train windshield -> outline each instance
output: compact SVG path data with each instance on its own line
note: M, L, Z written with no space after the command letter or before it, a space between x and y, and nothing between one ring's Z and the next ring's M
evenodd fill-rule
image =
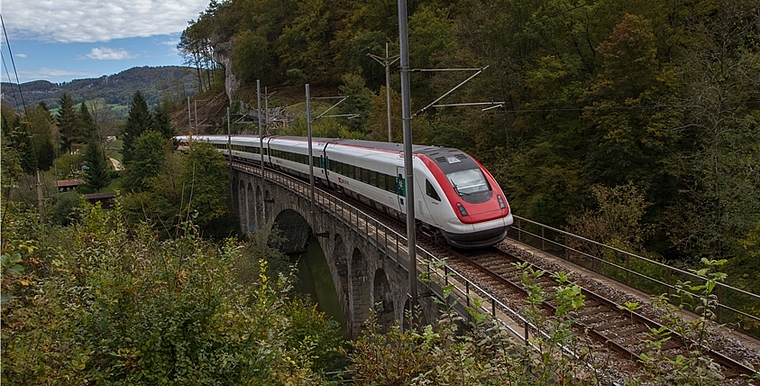
M467 195L475 193L490 191L490 187L481 170L476 168L477 169L469 169L450 173L446 175L452 186L459 196Z

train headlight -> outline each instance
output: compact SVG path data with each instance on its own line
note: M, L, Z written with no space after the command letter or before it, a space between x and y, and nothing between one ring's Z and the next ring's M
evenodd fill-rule
M506 205L504 200L501 195L497 195L497 198L499 205L501 209L506 209Z
M461 216L468 216L468 213L464 206L461 203L457 202L457 209L458 209Z

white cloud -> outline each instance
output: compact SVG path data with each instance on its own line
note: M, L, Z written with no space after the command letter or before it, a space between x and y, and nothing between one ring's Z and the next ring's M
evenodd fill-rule
M27 58L27 55L23 53L19 53L14 55L15 56L21 58Z
M89 71L75 71L63 69L45 68L41 68L34 70L19 70L19 77L27 80L24 81L33 80L48 80L52 82L58 82L75 78L95 78L100 76L100 73Z
M197 19L199 13L205 10L209 0L41 0L37 1L19 0L3 0L3 17L10 34L16 39L30 39L51 42L99 42L132 37L144 37L176 33L185 29L190 19Z
M90 53L86 55L88 58L98 60L118 60L133 59L139 56L130 53L124 49L120 48L118 49L114 49L106 47L100 47L98 48L93 48Z

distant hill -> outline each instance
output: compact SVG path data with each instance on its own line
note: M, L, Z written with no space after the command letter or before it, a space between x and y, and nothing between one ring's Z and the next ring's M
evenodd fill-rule
M45 81L36 81L24 83L20 86L26 106L35 105L42 101L51 109L58 108L62 93L70 93L75 103L102 98L107 104L125 106L129 105L135 92L140 90L151 108L161 102L163 98L168 97L174 100L180 100L193 95L197 92L197 80L194 68L174 66L150 67L145 66L132 68L111 76L103 76L99 78L79 79L58 84ZM2 81L2 100L18 110L23 109L18 85Z

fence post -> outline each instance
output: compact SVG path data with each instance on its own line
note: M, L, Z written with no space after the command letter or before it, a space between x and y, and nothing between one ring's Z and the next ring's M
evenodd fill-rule
M717 309L717 321L722 324L722 310L724 305L722 300L723 296L722 286L719 282L717 285L717 298L718 302Z
M521 219L519 219L517 220L518 224L518 241L521 242L522 240L522 223Z
M666 273L667 293L669 297L671 294L671 289L672 285L671 280L671 269L668 267L666 271Z
M543 226L541 226L541 236L542 240L541 241L542 243L541 250L544 251L546 250L545 243L545 227Z

